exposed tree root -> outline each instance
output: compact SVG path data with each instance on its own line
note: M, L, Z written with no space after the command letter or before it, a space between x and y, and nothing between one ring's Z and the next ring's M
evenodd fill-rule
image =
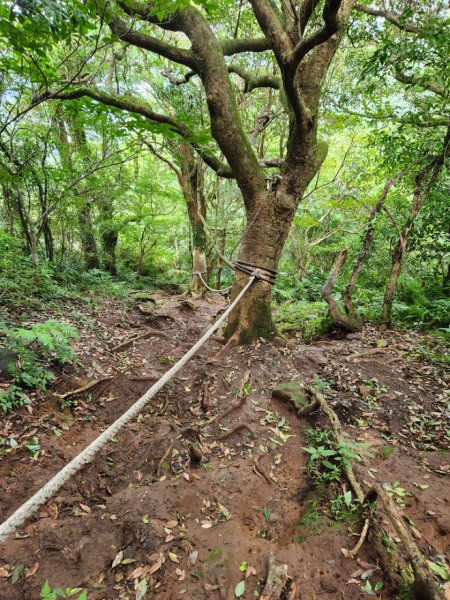
M374 500L379 499L395 530L400 540L405 553L405 557L411 566L416 579L413 587L414 597L418 600L440 600L444 598L428 568L426 560L406 526L396 506L385 490L377 483L367 495L365 495L350 460L347 460L344 466L345 472L349 482L359 502L363 504L367 497ZM317 399L321 408L328 418L331 424L338 445L345 442L342 426L336 413L328 404L324 396L318 391L311 388L311 392ZM353 550L349 552L349 556L354 556L361 546L365 538L369 526L366 521L359 541ZM382 535L381 527L375 520L372 524L378 539Z
M253 459L254 469L257 475L262 476L263 476L270 485L272 485L272 481L265 471L260 465L259 462L263 456L267 456L265 455L261 454Z
M53 394L60 399L64 399L81 393L103 382L112 380L115 376L107 376L97 380L89 382L89 383L77 389L67 392L63 394Z
M246 396L245 391L245 386L248 382L250 378L250 371L247 371L244 375L241 381L238 393L234 402L224 412L213 417L201 425L201 428L204 428L214 423L218 424L221 421L229 414L233 411L240 407L244 401Z
M231 430L217 437L216 440L221 441L227 438L232 436L233 434L242 429L247 429L255 438L255 432L248 424L242 423L235 427Z
M418 547L404 521L397 507L387 492L378 483L373 487L381 502L386 513L387 513L405 552L405 556L407 560L411 565L415 576L415 582L413 590L418 600L440 600L444 598L428 568L427 561Z
M117 352L125 349L132 345L136 341L148 338L153 336L162 338L169 339L170 336L163 332L156 329L151 329L124 342L110 349L111 352Z

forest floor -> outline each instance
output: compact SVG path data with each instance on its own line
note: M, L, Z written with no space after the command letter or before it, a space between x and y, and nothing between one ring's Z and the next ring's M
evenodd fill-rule
M188 364L93 461L69 481L30 521L0 546L0 600L37 600L46 578L53 587L85 587L89 600L142 599L147 579L147 598L234 599L237 583L245 581L245 599L260 595L266 577L268 555L285 564L298 589L292 597L310 600L324 598L354 600L366 598L381 580L384 588L376 596L391 599L397 595L380 559L384 548L369 536L355 559L344 556L357 542L362 525L353 512L332 502L346 488L340 483L316 487L307 470L309 456L303 448L312 444L306 430L328 424L318 412L302 420L271 392L278 383L296 381L321 384L350 437L370 446L370 455L356 469L369 489L373 481L389 485L408 518L415 539L427 558L439 565L450 543L450 462L445 420L447 381L442 367L433 361L433 337L408 331L379 332L368 325L362 334L339 339L325 339L306 345L293 336L287 343L262 341L223 353L220 342L211 339ZM0 457L0 522L6 518L138 399L202 334L226 304L219 296L188 302L182 297L156 293L147 316L138 311L138 303L104 299L95 313L82 303L64 307L60 313L35 312L29 321L63 317L79 326L82 336L74 345L84 366L63 369L47 398L32 397L31 405L0 419L0 437L14 441L13 449ZM102 377L112 377L79 395L68 398L64 409L57 396ZM159 331L120 350L115 347L143 332L148 327ZM194 461L187 446L200 439L200 461ZM386 543L395 545L395 536L386 521ZM236 399L241 388L241 405L221 418ZM249 384L241 386L248 371Z

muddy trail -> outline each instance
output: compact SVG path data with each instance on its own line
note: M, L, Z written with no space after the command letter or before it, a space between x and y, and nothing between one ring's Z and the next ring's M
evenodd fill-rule
M318 411L299 419L289 399L293 390L279 385L296 381L320 386L351 439L367 450L355 467L367 490L375 481L389 488L424 556L440 569L450 543L448 425L444 423L448 382L442 369L430 360L430 338L412 332L379 332L368 326L362 334L304 344L299 339L262 341L224 353L218 340L211 340L92 463L66 483L54 498L0 547L0 600L37 600L45 579L54 587L82 587L90 600L203 598L224 599L259 597L265 582L269 555L286 565L293 582L287 598L356 600L369 597L394 598L402 591L386 569L388 553L398 542L386 519L384 546L369 533L355 557L347 557L359 538L364 519L349 501L348 486L342 477L332 482L314 480L308 467L312 449L321 445L327 421ZM64 369L47 398L33 398L32 405L0 420L0 438L15 441L0 453L0 521L5 519L141 396L196 341L225 307L225 300L215 297L197 301L155 293L152 300L123 303L105 299L96 315L82 307L81 339L74 344L84 366ZM78 394L59 397L94 380L103 381Z

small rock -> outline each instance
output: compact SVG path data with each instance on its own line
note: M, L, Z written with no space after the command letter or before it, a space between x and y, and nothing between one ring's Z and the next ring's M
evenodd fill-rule
M294 381L292 382L279 383L272 391L272 397L285 402L292 403L296 409L302 408L309 403L307 396L300 383Z

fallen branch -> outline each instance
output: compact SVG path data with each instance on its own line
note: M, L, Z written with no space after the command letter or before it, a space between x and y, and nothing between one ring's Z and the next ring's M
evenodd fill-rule
M260 454L259 456L254 458L253 462L254 466L254 469L257 475L263 476L270 485L272 485L272 481L265 471L260 465L259 462L264 455Z
M77 389L67 392L63 394L56 394L54 395L60 399L64 399L81 393L88 390L101 383L114 379L115 376L107 376L97 380L89 382L89 383Z
M327 416L332 426L336 440L339 446L345 445L346 440L343 434L342 426L338 417L334 410L330 407L325 398L322 394L313 388L310 388L310 392L317 400L322 410ZM365 499L365 495L361 486L358 481L354 470L350 460L346 460L343 464L346 475L358 501L363 504Z
M354 548L353 549L349 551L349 556L354 557L358 552L362 546L367 536L370 524L370 520L366 517L363 528L358 541Z
M360 358L365 358L368 356L375 354L383 354L387 352L396 352L399 358L402 358L401 353L397 350L393 348L372 348L359 353L352 354L346 357L345 359L347 362L351 360L354 361Z

